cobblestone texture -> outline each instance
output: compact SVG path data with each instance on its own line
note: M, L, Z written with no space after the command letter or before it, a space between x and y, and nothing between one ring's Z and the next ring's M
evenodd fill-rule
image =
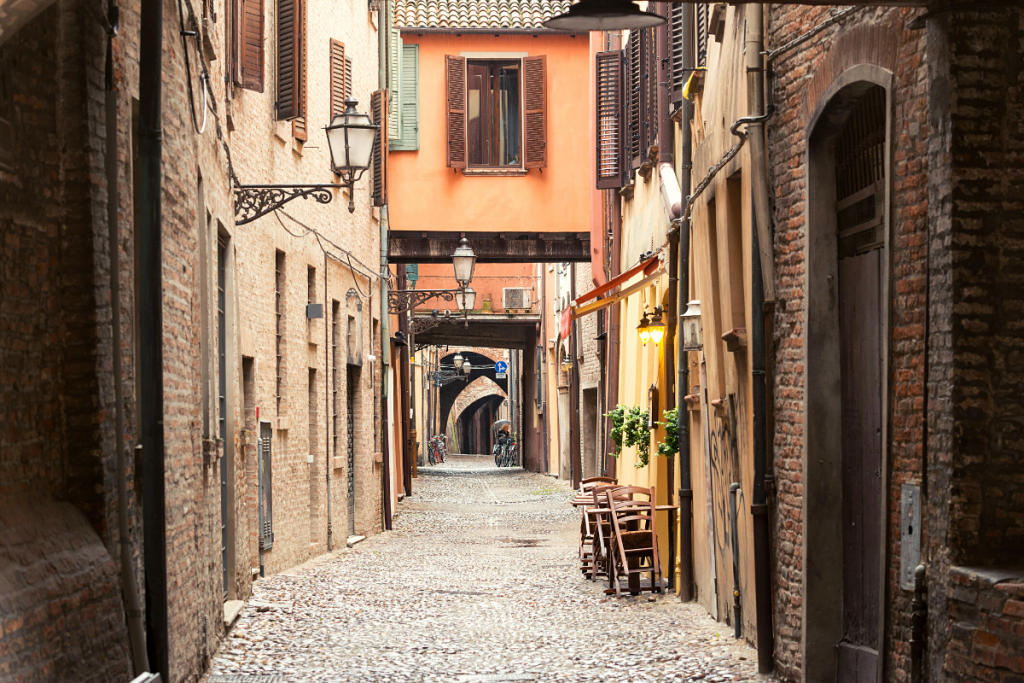
M416 496L400 504L393 531L255 584L253 597L212 664L208 683L244 674L255 682L263 676L281 676L281 681L551 681L756 680L756 651L734 640L696 604L680 604L674 596L606 598L601 584L584 580L577 570L578 513L570 507L568 483L518 469L496 470L486 458L452 456L444 466L420 472Z

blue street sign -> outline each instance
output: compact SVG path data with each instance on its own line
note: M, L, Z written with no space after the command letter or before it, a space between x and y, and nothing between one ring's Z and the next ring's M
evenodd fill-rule
M495 364L495 371L498 373L506 373L508 369L508 364L504 361L497 361Z

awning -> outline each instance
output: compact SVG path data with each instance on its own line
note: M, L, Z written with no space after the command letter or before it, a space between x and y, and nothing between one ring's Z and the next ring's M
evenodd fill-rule
M610 280L605 284L579 297L570 303L562 312L560 331L562 338L567 338L571 331L571 321L610 306L648 285L665 273L665 268L660 262L659 254L656 255ZM608 297L580 306L580 304L590 300L621 285L641 272L646 276L638 282Z

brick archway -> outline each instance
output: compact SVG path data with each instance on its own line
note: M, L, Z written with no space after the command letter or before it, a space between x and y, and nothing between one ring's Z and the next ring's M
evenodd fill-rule
M493 364L498 360L507 360L505 351L496 349L487 349L469 348L453 350L450 346L448 353L441 358L441 364L450 366L456 353L460 353L472 367L466 382L454 381L441 388L440 393L441 425L447 425L452 408L460 394L481 377L485 377L500 388L507 397L508 389L508 379L497 379Z
M490 453L493 446L493 436L491 427L500 414L500 409L506 399L502 393L492 392L477 397L466 405L457 414L452 423L452 433L449 437L456 437L460 452L467 454L485 454Z

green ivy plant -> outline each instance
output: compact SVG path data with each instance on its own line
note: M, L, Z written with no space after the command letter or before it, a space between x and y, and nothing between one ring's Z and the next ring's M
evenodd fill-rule
M658 445L658 454L665 457L670 457L676 454L679 450L679 408L677 407L663 412L664 421L657 424L665 428L666 433L665 440Z
M611 419L612 427L610 435L614 443L615 447L614 451L609 454L616 458L620 456L623 443L623 432L626 410L624 405L618 405L612 410L604 415Z
M650 441L650 433L648 427L648 411L640 406L632 406L626 414L624 424L624 445L631 447L636 447L637 455L637 463L635 467L639 469L648 465L649 461Z

